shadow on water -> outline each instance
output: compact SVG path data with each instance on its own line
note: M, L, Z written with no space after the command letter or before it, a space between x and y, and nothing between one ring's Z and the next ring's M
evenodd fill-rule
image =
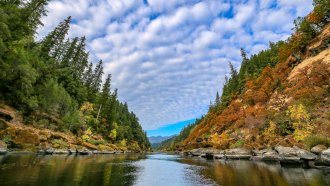
M229 161L207 160L196 158L184 158L176 155L160 154L151 154L147 155L135 154L108 155L80 156L40 156L32 154L16 155L0 156L0 185L70 185L148 185L155 186L194 185L216 185L261 186L273 185L277 186L296 185L315 185L319 186L326 185L330 185L330 173L314 169L309 169L282 167L278 164L269 164L261 162L239 161Z

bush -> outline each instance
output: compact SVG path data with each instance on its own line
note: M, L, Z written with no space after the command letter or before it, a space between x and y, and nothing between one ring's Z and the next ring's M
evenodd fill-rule
M8 145L11 145L12 141L12 139L10 135L5 135L2 140L2 141Z
M60 139L53 139L51 143L53 144L53 147L58 148L64 148L69 147L69 144L66 142Z
M315 146L320 144L324 145L328 147L330 147L330 138L329 138L322 136L318 136L314 135L312 136L306 137L304 140L305 145L310 149Z
M91 139L93 140L89 140L89 144L90 143L94 145L106 144L105 143L105 141L103 140L95 140Z
M244 140L241 139L239 140L234 144L230 145L230 148L237 148L241 147L245 144Z

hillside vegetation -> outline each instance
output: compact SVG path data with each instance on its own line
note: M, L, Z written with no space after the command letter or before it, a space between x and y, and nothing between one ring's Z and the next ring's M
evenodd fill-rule
M305 148L318 144L329 146L330 128L330 51L329 47L330 41L330 0L314 0L314 10L304 18L298 18L295 22L294 33L288 40L270 44L269 49L248 57L245 51L241 49L242 63L238 72L230 62L231 75L224 85L221 96L217 95L214 104L210 106L209 112L184 140L173 149L189 149L201 147L214 147L220 149L242 147L259 149L273 147L278 144L288 146L294 145Z
M41 17L46 15L47 0L33 0L29 1L17 0L5 0L0 2L0 102L1 116L8 112L18 114L21 119L17 124L23 124L31 126L37 129L48 129L55 132L60 132L70 135L73 139L94 145L105 144L115 144L120 147L136 150L147 150L150 145L145 133L142 129L135 114L129 111L127 104L119 102L117 98L117 90L111 89L111 75L108 73L106 80L102 83L103 69L103 62L93 63L89 60L89 54L86 48L86 37L66 38L70 28L71 16L64 20L52 31L40 41L35 41L36 29L42 25ZM1 118L2 123L12 122L4 127L0 127L0 139L7 143L8 147L19 147L15 143L17 132L11 132L15 126L12 121ZM59 138L59 143L68 143L64 138Z

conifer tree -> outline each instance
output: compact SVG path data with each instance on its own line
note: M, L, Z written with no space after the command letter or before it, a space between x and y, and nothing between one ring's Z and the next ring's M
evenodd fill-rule
M56 28L45 37L41 44L41 54L44 58L48 59L49 57L58 58L58 57L62 51L62 44L70 28L71 16L69 16L69 17L60 23L59 24Z

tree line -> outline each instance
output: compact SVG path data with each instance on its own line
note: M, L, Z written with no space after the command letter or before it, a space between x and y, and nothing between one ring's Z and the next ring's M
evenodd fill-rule
M21 111L24 116L24 122L40 127L44 127L56 130L71 132L77 135L81 135L88 129L101 135L106 139L114 143L121 143L125 145L138 143L141 148L149 148L150 145L145 133L140 125L137 117L134 113L129 111L127 103L121 103L117 97L117 89L112 90L111 83L111 74L106 75L106 80L102 83L102 78L104 74L102 59L95 64L89 60L89 54L86 48L86 37L67 38L72 18L68 17L57 25L58 26L40 41L35 41L36 29L42 25L41 18L47 14L45 7L49 0L33 0L29 1L19 0L1 0L0 5L0 89L0 99Z

